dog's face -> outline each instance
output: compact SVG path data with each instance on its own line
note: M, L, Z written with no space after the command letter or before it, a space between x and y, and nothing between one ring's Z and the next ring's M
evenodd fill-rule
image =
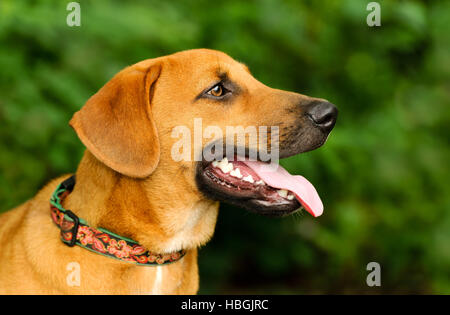
M254 164L238 161L249 157L250 152L257 153L256 158L260 160L262 142L270 154L273 141L277 140L277 148L280 159L317 148L325 142L336 121L337 111L333 105L324 100L270 88L255 79L250 73L247 67L221 52L201 49L182 52L165 57L144 61L122 71L93 97L71 122L84 144L101 161L111 168L127 176L150 179L155 176L169 187L175 181L183 183L181 194L233 203L258 213L276 215L288 214L305 205L295 190L287 194L280 191L281 186L270 186L272 179L258 172ZM257 138L244 134L244 141L233 145L233 151L228 153L225 162L218 154L219 140L223 145L223 155L227 150L227 127L240 127L246 130L257 130ZM180 135L187 136L173 131L181 127L188 131L187 141L191 151L181 160L173 157L179 150ZM214 145L212 152L215 160L204 158L202 152ZM211 132L211 126L223 132Z

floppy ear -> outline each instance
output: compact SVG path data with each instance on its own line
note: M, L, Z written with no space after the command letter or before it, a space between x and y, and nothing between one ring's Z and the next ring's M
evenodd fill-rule
M148 60L124 69L114 77L86 102L80 111L76 112L70 122L82 142L96 158L112 169L120 173L131 177L142 178L149 176L156 167L159 161L160 147L156 129L150 106L154 85L161 71L161 64Z

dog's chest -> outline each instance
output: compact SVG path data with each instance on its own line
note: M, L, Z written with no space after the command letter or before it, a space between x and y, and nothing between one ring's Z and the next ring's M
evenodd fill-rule
M139 266L128 272L127 280L130 294L151 295L168 294L177 294L183 280L182 261L180 261L180 265L177 264L152 267L141 267Z

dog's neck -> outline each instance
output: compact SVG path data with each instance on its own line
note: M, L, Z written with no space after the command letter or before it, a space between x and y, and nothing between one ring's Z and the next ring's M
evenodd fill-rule
M197 193L190 191L178 191L172 180L164 179L164 174L155 173L146 179L136 179L124 176L105 166L86 150L83 158L76 173L76 184L74 189L67 199L65 207L71 210L94 227L101 227L109 230L119 235L134 239L149 250L161 253L167 253L184 249L188 250L204 244L210 239L214 231L218 210L218 203L203 198Z

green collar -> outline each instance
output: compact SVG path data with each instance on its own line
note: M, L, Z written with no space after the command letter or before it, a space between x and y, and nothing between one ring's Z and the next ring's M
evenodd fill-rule
M168 264L177 261L182 258L185 254L184 250L167 254L158 254L149 251L135 241L113 233L105 229L91 227L82 219L77 217L72 211L64 209L62 205L63 200L72 192L75 184L75 175L67 179L58 186L52 195L50 202L51 216L53 221L60 229L60 234L62 242L71 247L76 245L105 256L117 259L123 261L145 266L151 266Z

